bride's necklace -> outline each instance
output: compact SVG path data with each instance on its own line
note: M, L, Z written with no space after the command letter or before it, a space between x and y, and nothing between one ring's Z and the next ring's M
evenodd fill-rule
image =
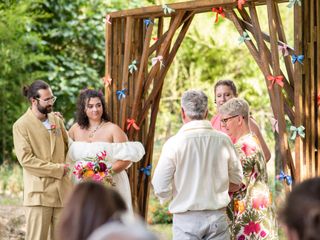
M101 128L104 123L104 121L101 121L101 122L98 126L94 127L91 131L89 128L90 133L89 134L89 138L93 138L93 137L97 131L97 130Z

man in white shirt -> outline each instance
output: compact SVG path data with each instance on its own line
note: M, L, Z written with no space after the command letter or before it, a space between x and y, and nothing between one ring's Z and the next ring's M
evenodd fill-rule
M202 91L196 90L189 90L184 93L181 100L181 115L184 124L177 134L171 138L164 144L161 155L152 180L155 194L159 197L161 203L171 199L169 210L173 215L173 240L198 239L219 239L223 240L230 239L226 214L225 211L230 199L228 192L230 190L234 191L239 190L243 176L241 164L236 154L233 144L227 135L213 129L209 121L205 120L207 116L208 110L207 106L208 98Z

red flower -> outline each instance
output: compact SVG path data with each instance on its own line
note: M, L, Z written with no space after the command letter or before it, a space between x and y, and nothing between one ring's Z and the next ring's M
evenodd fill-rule
M238 238L238 240L245 240L245 236L244 235L240 235Z
M103 162L99 162L100 173L101 172L105 172L107 168L106 164Z
M257 223L250 221L248 225L245 226L244 231L245 235L251 235L253 233L259 233L259 232L261 228L259 223Z

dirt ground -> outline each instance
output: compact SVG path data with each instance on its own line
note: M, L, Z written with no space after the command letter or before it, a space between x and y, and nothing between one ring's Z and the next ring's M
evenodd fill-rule
M23 240L25 235L25 219L24 212L22 207L14 206L0 206L0 239L5 240Z

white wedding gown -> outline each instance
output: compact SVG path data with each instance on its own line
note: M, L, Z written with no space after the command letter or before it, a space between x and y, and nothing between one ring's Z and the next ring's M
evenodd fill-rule
M89 142L75 141L71 141L69 148L68 156L74 165L78 161L85 161L86 158L90 157L94 157L98 154L103 151L107 151L108 160L112 163L118 160L129 160L133 162L139 162L145 153L143 145L139 142L107 143L109 142ZM116 185L115 187L121 195L126 203L128 207L129 212L132 212L131 190L130 189L129 180L126 171L122 171L114 175L113 179Z

